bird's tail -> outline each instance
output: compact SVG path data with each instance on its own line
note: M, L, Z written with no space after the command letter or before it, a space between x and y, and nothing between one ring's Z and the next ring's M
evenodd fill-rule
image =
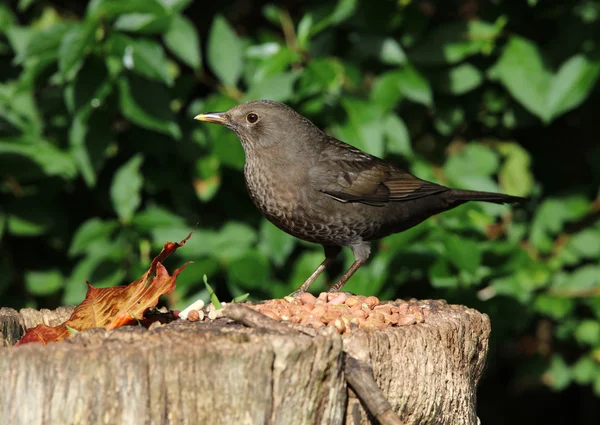
M456 189L451 189L447 195L450 200L462 202L471 201L476 201L489 202L499 204L510 203L512 204L526 201L526 198L502 194L498 193L475 191Z

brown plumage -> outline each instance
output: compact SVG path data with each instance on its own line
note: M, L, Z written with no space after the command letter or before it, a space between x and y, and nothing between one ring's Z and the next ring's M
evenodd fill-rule
M500 194L453 189L420 179L390 163L368 154L325 134L308 120L284 104L264 100L249 102L236 106L225 112L198 115L195 119L220 124L234 131L240 139L246 155L244 171L246 184L251 198L260 211L275 225L290 234L304 240L324 246L325 260L294 294L303 293L336 257L344 246L351 247L355 257L355 263L330 290L338 292L356 270L367 261L370 254L370 241L409 229L431 216L458 206L468 201L483 201L497 203L519 203L523 198Z

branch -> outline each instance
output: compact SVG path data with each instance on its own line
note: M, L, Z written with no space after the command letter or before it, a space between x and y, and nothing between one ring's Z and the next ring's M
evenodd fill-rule
M368 364L349 355L346 355L344 368L346 380L359 398L366 406L369 412L374 415L381 425L403 425L403 423L393 411L391 405L378 386L373 376L372 369Z

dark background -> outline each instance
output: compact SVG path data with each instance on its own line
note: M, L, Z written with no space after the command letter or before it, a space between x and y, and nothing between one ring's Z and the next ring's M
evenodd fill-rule
M273 4L244 0L214 2L179 0L22 1L0 4L0 306L50 308L83 300L86 279L98 287L126 283L139 278L164 242L181 240L198 222L193 238L166 262L170 268L194 260L178 280L177 290L165 301L172 309L208 295L201 279L204 273L223 301L248 292L253 300L283 296L293 291L322 261L321 248L297 241L268 224L253 207L243 187L243 152L233 133L191 120L197 113L223 110L249 99L272 99L288 103L333 135L371 153L391 159L423 178L462 188L497 191L531 198L521 207L468 204L375 244L375 254L345 288L350 291L387 298L442 298L478 309L492 317L492 337L488 368L479 390L478 411L483 424L575 423L596 425L600 420L600 145L598 141L600 53L600 1L319 1L284 1ZM326 288L353 260L347 251L341 261L315 285L315 292Z

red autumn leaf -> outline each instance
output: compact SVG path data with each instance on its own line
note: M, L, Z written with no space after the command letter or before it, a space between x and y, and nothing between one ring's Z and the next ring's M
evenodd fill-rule
M76 307L69 319L64 323L55 327L49 327L43 324L30 329L26 333L16 345L20 345L32 342L39 342L44 343L58 341L68 338L73 331L81 331L88 328L103 327L108 330L134 323L141 318L147 309L155 306L161 296L172 292L176 285L176 279L179 273L184 270L188 263L176 270L171 276L161 262L169 255L184 244L191 237L191 233L179 243L166 242L161 253L154 258L149 269L141 278L127 286L104 288L97 288L88 284L88 290L84 301Z

